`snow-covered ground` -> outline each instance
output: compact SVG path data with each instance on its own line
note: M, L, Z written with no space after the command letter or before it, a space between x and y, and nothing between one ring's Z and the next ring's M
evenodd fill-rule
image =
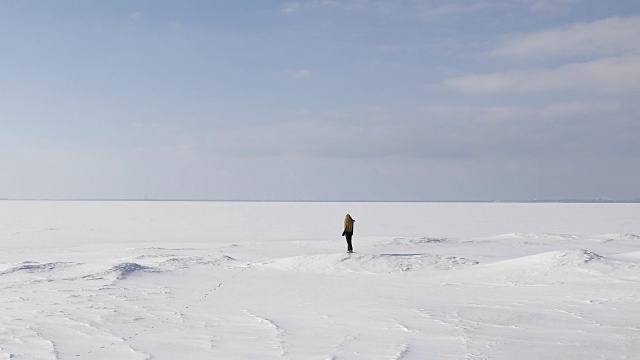
M511 359L640 359L640 204L411 203L134 202L88 202L0 201L0 359ZM354 254L347 254L341 223L347 212L355 218Z

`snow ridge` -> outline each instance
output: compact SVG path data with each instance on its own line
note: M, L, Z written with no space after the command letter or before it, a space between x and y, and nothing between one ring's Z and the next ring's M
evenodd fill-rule
M384 273L407 272L434 270L449 270L467 267L478 264L477 261L455 256L444 256L436 254L419 253L415 254L357 254L334 254L299 256L277 259L259 264L264 267L282 271L321 273L342 273L346 272L369 273Z
M77 263L69 262L61 262L39 263L28 261L26 261L19 264L4 270L0 271L0 275L5 275L19 272L34 273L38 273L51 272L59 269L66 268L72 266L77 265Z

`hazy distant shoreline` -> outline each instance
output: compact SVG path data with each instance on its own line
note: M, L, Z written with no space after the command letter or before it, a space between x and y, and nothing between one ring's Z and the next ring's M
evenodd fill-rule
M606 203L640 203L640 199L632 200L557 200L552 199L538 200L249 200L227 199L129 199L56 199L36 198L32 199L24 198L0 198L0 201L49 201L72 202L253 202L276 203L585 203L589 204Z

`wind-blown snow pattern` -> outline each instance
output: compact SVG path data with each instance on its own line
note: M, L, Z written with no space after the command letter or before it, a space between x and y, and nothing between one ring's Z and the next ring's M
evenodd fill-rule
M0 359L509 359L634 359L640 352L640 222L628 221L640 213L640 204L312 203L46 202L0 201ZM347 253L344 238L340 237L342 216L349 211L357 219L353 253Z
M264 267L286 271L320 273L342 273L347 272L375 274L432 270L447 270L465 267L477 264L477 261L451 256L446 257L441 255L422 253L424 254L334 254L299 256L274 260L264 263Z

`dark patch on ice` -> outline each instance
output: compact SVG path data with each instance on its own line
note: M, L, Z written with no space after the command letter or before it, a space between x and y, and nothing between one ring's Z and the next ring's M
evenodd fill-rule
M570 234L566 234L544 233L515 233L513 234L507 234L503 236L507 237L510 236L521 239L538 240L573 240L579 238L579 236Z
M587 250L579 250L579 252L581 252L584 258L584 262L587 263L596 260L603 260L604 258L602 256Z
M240 262L236 259L226 255L213 258L204 257L200 256L190 257L173 257L165 260L160 263L159 266L164 267L168 267L182 269L187 268L193 265L215 266L219 266L234 267L234 265L238 265Z
M4 275L13 273L18 272L26 272L30 273L43 272L49 272L68 267L72 266L77 265L77 263L69 262L59 262L43 263L39 263L30 261L26 261L6 270L0 272L0 275Z
M164 258L172 256L176 256L173 254L142 254L144 255L139 255L134 258L137 259L144 259L151 258L149 259L160 258Z
M148 271L153 269L136 263L123 263L115 266L108 271L116 274L119 279L121 279L140 271Z
M604 235L596 236L590 238L590 240L593 240L601 243L605 243L619 241L639 241L640 239L640 235L634 234L608 234Z
M208 260L201 262L201 264L210 265L212 265L227 264L236 262L239 261L232 257L227 255L223 255L218 257L214 259Z
M149 247L144 249L153 250L161 250L178 251L189 251L198 250L195 248L174 248L156 247Z
M419 256L423 256L428 254L418 253L414 253L416 254L380 254L380 256L397 257L406 257Z
M421 238L413 241L411 242L420 243L441 243L448 242L449 240L445 238L435 238L427 237L423 237Z
M173 257L163 261L158 265L161 267L167 267L177 269L181 269L188 268L190 264L194 263L195 262L193 257L179 258L181 257Z
M608 240L640 240L640 235L632 234L620 234L609 238Z
M381 245L383 246L392 245L411 245L415 246L435 244L440 244L449 242L450 240L445 238L439 237L422 237L418 238L396 238L389 242Z
M132 275L142 272L160 272L157 268L145 266L135 263L128 262L116 265L112 267L106 271L100 273L89 275L84 276L83 278L93 280L108 278L115 278L115 280L121 280L126 278Z

